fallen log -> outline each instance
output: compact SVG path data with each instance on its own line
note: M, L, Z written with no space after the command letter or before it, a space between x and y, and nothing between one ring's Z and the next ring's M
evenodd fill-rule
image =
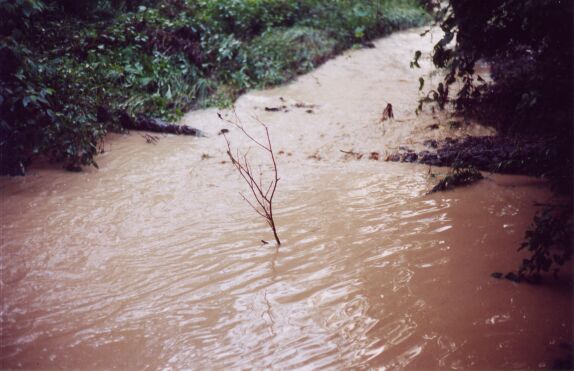
M185 125L172 124L159 119L148 117L144 115L138 115L134 118L127 114L122 114L120 120L122 127L128 130L134 130L147 131L159 133L166 133L180 135L188 135L201 137L206 136L203 132L198 129Z

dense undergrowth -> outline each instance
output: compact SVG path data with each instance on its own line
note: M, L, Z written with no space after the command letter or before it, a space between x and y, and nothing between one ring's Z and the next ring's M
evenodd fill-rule
M174 121L190 108L229 104L242 91L282 83L315 67L334 54L351 46L402 28L422 25L429 17L416 0L366 0L362 1L324 0L89 0L0 0L0 162L0 172L4 174L22 174L34 157L43 156L63 163L66 168L77 169L82 165L94 165L100 141L108 130L120 129L121 116L142 114Z

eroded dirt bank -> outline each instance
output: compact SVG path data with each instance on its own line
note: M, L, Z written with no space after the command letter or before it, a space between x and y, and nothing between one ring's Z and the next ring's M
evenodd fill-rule
M420 72L407 67L414 50L431 48L430 40L419 37L416 29L376 41L376 49L350 51L287 86L245 95L237 101L237 112L255 136L263 133L251 117L255 115L269 125L281 176L275 207L283 246L262 245L260 239L273 239L265 224L237 194L246 189L228 161L220 129L227 128L232 145L245 148L249 141L219 119L214 109L190 113L184 121L210 135L207 139L160 136L157 144L148 144L142 135L110 136L99 168L76 174L53 169L35 169L29 177L0 179L2 270L1 356L2 368L101 368L144 369L192 367L197 369L326 367L333 368L549 368L556 358L563 358L572 338L572 296L569 276L543 286L518 285L490 278L490 272L514 270L520 257L515 251L539 203L551 196L545 183L529 177L491 175L476 185L441 194L424 195L433 185L426 166L386 163L383 156L404 144L415 148L428 139L493 133L473 124L456 129L446 125L431 131L429 125L449 122L447 117L413 114ZM378 121L387 102L393 103L395 121ZM260 158L252 151L254 164Z

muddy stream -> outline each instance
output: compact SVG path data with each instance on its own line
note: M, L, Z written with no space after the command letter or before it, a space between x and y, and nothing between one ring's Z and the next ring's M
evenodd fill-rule
M536 209L535 203L549 201L548 184L534 178L485 174L487 178L474 186L426 196L433 183L428 166L384 162L384 155L401 145L420 146L423 139L492 134L492 130L472 124L454 130L445 124L449 119L429 112L415 116L419 71L408 68L414 49L431 50L431 39L418 37L419 29L395 34L376 42L376 48L349 51L284 87L248 93L236 102L237 112L246 128L261 139L263 132L252 116L268 124L278 161L280 181L274 206L282 246L261 243L274 239L266 224L238 195L247 190L227 158L220 130L227 127L232 145L246 150L250 143L240 132L217 118L217 111L232 119L230 111L211 109L189 113L183 121L208 133L208 138L161 136L156 144L150 144L138 133L108 136L98 169L73 174L51 166L32 169L29 176L1 179L1 368L231 369L402 368L548 368L564 354L572 338L572 281L565 275L542 286L522 285L490 277L491 272L514 270L522 257L516 251ZM387 101L393 104L395 120L379 122ZM254 165L265 160L254 149L250 154ZM427 127L440 122L438 131ZM427 60L422 70L431 70Z

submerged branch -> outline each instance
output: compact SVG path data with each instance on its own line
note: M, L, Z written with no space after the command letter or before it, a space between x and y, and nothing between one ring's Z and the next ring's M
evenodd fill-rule
M275 239L279 246L281 243L277 233L276 227L273 215L273 208L272 204L276 189L279 181L277 163L274 155L268 128L266 125L257 119L258 123L265 129L266 137L266 143L257 140L243 127L237 115L234 110L235 121L226 120L218 113L219 118L237 128L251 141L268 153L271 159L274 178L266 188L263 184L263 173L260 167L258 180L253 172L247 156L248 152L242 153L237 149L233 155L231 143L225 132L223 134L227 147L227 153L233 165L240 175L250 188L252 196L255 202L251 201L244 195L240 194L243 199L261 216L265 219L267 223L271 228Z

